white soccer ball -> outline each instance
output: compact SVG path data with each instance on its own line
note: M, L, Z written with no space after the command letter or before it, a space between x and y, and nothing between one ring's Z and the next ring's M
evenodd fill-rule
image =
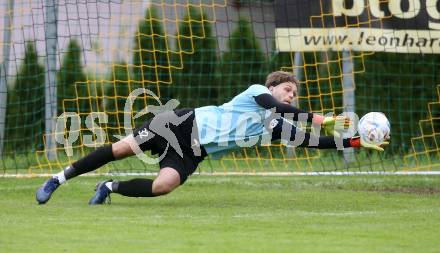
M390 123L384 113L378 112L371 112L366 114L359 120L358 127L358 131L361 139L365 142L373 144L379 144L386 140L388 140L390 135Z

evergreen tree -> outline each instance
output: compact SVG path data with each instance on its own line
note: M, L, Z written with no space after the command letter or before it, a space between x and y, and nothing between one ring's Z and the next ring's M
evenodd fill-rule
M85 119L92 112L102 111L102 91L100 87L100 83L96 80L87 80L87 76L81 63L81 52L82 50L79 44L76 40L72 39L69 43L66 52L63 57L60 69L57 74L57 106L58 116L64 112L75 112L79 114L81 118L81 128L83 134L91 134L92 132L86 129Z
M167 48L167 42L161 19L155 6L152 6L146 10L144 19L138 24L138 28L134 36L133 61L133 67L132 69L133 77L130 82L131 90L139 88L146 88L153 92L160 97L160 89L171 82L171 78L169 52ZM144 96L139 96L134 102L132 111L137 112L144 108L150 103L156 103L146 95ZM151 116L149 114L144 117L137 118L134 124L138 125Z
M8 92L7 101L6 134L6 143L5 148L11 150L33 149L32 150L43 148L43 143L44 123L45 115L44 111L45 105L45 93L44 89L45 75L44 65L39 64L37 51L33 42L27 42L25 46L25 52L24 59L17 73L13 89Z
M223 54L221 73L222 77L221 90L219 93L221 96L221 101L223 102L228 100L252 84L264 84L268 68L264 54L261 50L250 23L245 18L240 18L237 27L231 35L227 44L229 51Z
M162 97L166 99L177 98L181 103L181 107L196 107L216 103L218 95L218 91L216 75L217 71L216 39L212 33L212 25L206 21L207 17L201 14L197 8L191 7L184 20L179 26L179 36L175 46L184 52L181 56L183 66L183 70L173 70L173 82L166 90L162 85ZM179 54L174 60L174 65L179 65L181 60ZM175 92L169 92L170 89Z
M119 62L121 63L113 64L110 79L110 86L106 90L106 94L107 98L105 110L108 116L107 132L109 136L111 143L118 140L113 136L118 135L125 135L124 126L124 111L125 105L127 98L130 93L130 85L129 81L130 75L128 65L124 62ZM131 115L129 115L131 119Z
M134 43L133 68L134 81L136 86L142 86L151 90L158 95L157 87L162 83L168 83L171 81L167 45L166 39L163 26L157 13L157 9L153 6L146 10L145 18L139 23L137 31L135 35Z
M76 111L77 108L66 108L63 111L63 100L76 98L77 91L75 91L75 84L78 82L84 82L86 78L81 62L81 48L76 40L71 40L69 43L66 54L64 55L60 69L57 74L57 85L58 115L66 111ZM84 85L78 85L78 92L80 96L85 96L87 92L84 87ZM88 106L85 100L80 100L80 108ZM72 104L71 102L66 104ZM81 109L85 111L85 108Z

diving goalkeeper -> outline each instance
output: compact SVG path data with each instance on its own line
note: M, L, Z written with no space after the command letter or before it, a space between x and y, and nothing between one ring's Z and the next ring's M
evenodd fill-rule
M190 175L195 171L199 163L209 154L215 155L224 153L238 147L245 147L277 140L300 147L324 149L337 149L339 145L345 148L352 147L363 147L383 151L381 144L375 145L363 143L360 138L336 138L332 136L315 136L296 127L295 122L302 121L321 126L332 131L338 123L344 124L349 123L345 117L326 117L301 110L291 105L293 99L297 97L298 82L291 73L279 71L268 74L265 85L252 85L227 103L220 106L208 106L191 109L178 109L157 114L141 126L135 129L132 134L113 144L101 147L75 162L62 171L48 179L36 192L36 199L39 204L44 204L49 200L56 189L67 181L80 175L95 170L112 161L122 159L149 150L153 154L159 155L159 164L160 170L156 179L136 178L125 181L116 181L108 180L98 183L94 195L88 203L92 205L105 203L111 194L115 193L130 197L154 197L170 193L185 182Z

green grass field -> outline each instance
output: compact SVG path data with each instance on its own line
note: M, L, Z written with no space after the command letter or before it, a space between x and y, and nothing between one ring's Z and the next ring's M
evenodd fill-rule
M326 176L304 177L262 177L252 176L232 177L192 176L186 184L169 195L157 198L129 198L113 195L111 205L88 207L87 202L92 195L95 183L103 178L83 177L76 179L61 187L47 205L37 206L34 197L34 191L43 182L44 178L22 179L0 178L0 252L208 252L434 252L440 252L440 176Z

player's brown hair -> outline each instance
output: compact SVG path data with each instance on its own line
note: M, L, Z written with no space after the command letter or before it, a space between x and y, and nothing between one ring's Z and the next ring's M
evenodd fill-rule
M295 78L293 74L288 72L282 71L276 71L271 73L267 76L265 85L269 88L270 86L274 86L274 87L282 83L287 82L291 82L298 86L299 84L298 80Z

